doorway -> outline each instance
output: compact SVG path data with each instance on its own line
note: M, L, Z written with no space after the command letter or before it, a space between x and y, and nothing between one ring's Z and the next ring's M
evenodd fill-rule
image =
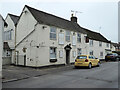
M70 63L70 50L66 50L66 64L69 65Z
M26 55L24 55L24 66L26 66Z

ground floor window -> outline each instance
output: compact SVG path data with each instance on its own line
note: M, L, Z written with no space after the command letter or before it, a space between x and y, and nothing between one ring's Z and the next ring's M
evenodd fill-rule
M56 59L56 48L54 47L50 47L50 59Z
M75 59L76 55L76 51L73 51L73 56Z
M59 57L62 58L63 58L63 50L60 50L59 53Z
M100 52L100 57L103 57L103 52Z
M79 48L77 49L78 53L78 57L79 56L83 53L82 52L81 48Z
M91 55L93 55L93 50L92 50L88 53Z

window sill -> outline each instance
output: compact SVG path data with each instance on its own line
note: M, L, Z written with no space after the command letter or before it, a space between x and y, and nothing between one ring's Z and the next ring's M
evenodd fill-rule
M51 64L52 63L57 62L57 59L50 59Z

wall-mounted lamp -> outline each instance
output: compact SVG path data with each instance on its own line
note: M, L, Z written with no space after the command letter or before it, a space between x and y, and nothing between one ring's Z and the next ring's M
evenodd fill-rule
M26 14L28 12L29 11L24 11L22 12Z
M47 26L42 26L43 29L47 28Z

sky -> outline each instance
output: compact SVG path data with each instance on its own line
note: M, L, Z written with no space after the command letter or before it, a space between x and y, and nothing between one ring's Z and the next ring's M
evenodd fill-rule
M21 14L22 10L24 7L24 5L28 5L35 8L48 13L61 17L65 19L70 20L71 14L72 14L71 10L76 11L78 11L78 13L74 14L78 19L78 24L82 27L86 28L93 31L101 33L105 37L113 42L118 42L118 0L0 0L0 13L3 17L5 19L8 13L14 14L19 16Z

